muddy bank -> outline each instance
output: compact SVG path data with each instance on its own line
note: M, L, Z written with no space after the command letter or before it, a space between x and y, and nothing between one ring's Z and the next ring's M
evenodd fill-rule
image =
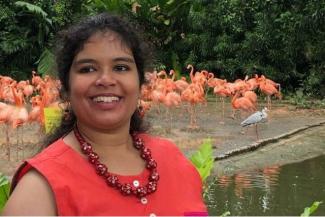
M214 155L217 159L214 173L218 175L229 174L248 169L262 168L266 166L275 165L280 165L311 158L325 153L325 109L315 110L295 109L295 107L290 105L278 103L274 105L272 110L268 112L269 117L267 122L258 125L260 137L257 142L254 126L244 130L239 123L249 114L243 114L241 119L239 113L235 119L230 118L231 110L229 109L225 111L225 119L222 118L222 110L214 102L206 106L199 107L200 114L198 119L199 129L187 129L184 118L187 114L177 110L173 115L178 116L177 121L172 122L172 129L168 128L167 122L157 121L153 118L150 121L154 123L152 133L166 137L175 142L182 150L185 154L189 155L198 148L205 138L211 138L214 148ZM230 159L220 160L225 157L230 157Z
M319 125L319 126L306 129L300 132L274 142L271 142L264 146L254 151L236 155L222 160L217 160L215 163L214 173L218 176L225 175L232 175L235 173L254 170L260 169L269 166L275 165L279 166L290 163L298 162L322 155L325 155L325 125Z

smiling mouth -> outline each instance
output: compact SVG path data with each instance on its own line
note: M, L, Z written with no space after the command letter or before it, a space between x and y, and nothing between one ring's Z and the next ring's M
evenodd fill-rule
M97 103L109 103L116 102L120 101L121 97L113 96L96 96L98 97L93 97L92 100Z

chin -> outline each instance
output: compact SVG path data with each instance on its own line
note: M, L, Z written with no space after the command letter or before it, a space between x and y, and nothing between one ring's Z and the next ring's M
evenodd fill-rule
M96 122L94 121L92 124L93 127L96 128L111 130L112 129L116 129L121 127L127 124L130 125L130 122L128 121L117 120L107 119L101 119L100 121Z

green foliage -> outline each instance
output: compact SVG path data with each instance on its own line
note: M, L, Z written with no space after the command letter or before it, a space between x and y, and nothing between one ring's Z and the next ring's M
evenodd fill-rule
M154 45L157 49L156 56L156 61L155 65L165 65L168 69L175 67L176 72L180 73L183 64L180 60L180 56L183 55L182 51L183 47L181 41L184 36L184 32L187 26L186 19L189 9L191 5L191 1L187 0L180 0L176 1L172 0L138 0L133 2L132 6L137 5L136 10L133 10L129 15L131 19L143 26L145 35L148 41Z
M58 30L70 23L74 20L80 18L84 13L82 7L84 4L84 0L74 0L76 1L64 0L49 1L41 0L32 0L28 1L0 1L0 70L1 74L9 75L19 80L31 78L30 77L31 70L35 70L38 62L45 63L39 59L45 59L44 55L49 53L45 50L53 47L52 43L54 36ZM38 67L44 70L45 66L43 65ZM49 56L47 54L47 60L50 64ZM47 66L49 70L53 66Z
M86 15L108 11L126 16L135 23L143 26L146 40L156 47L156 61L154 66L169 69L174 68L178 74L187 74L186 65L192 63L198 70L205 69L213 72L219 77L232 80L256 73L263 74L279 83L290 93L300 88L305 95L318 96L321 100L325 95L325 39L325 0L289 1L271 1L257 0L247 1L231 0L217 1L195 0L65 0L47 1L43 0L15 1L2 0L0 4L0 68L1 74L14 73L15 76L23 76L22 70L28 73L35 68L45 48L51 49L55 33L72 22Z
M20 72L25 71L29 74L41 51L46 45L47 39L52 29L52 22L47 13L39 6L26 2L18 1L13 4L9 3L2 5L0 2L0 7L3 6L5 9L5 13L0 20L0 26L2 26L0 33L0 70L4 74L10 74L12 76L17 76L21 79L27 78Z
M185 67L188 63L192 63L199 69L206 69L214 72L220 77L232 80L256 73L262 73L281 84L289 91L293 91L297 88L303 88L304 93L324 96L325 91L318 91L323 89L325 76L324 65L325 9L325 1L316 1L310 0L306 2L296 1L263 1L259 0L249 1L226 0L222 1L206 1L202 0L184 1L139 1L140 9L133 14L136 20L144 25L149 39L158 49L158 62L168 68L175 67L175 55L177 59L177 66ZM174 4L172 8L177 8L177 13L168 6L168 2Z
M230 216L228 215L232 214L228 211L224 212L220 217Z
M89 0L86 5L88 12L91 14L107 11L112 12L118 14L123 14L127 13L128 10L131 3L131 1L129 0Z
M2 209L7 201L9 197L10 185L9 181L1 172L0 175L0 213Z
M214 161L213 154L212 143L211 139L206 139L200 147L190 158L190 159L197 169L201 177L203 182L206 181L207 177L210 175L212 168L213 170Z
M55 57L53 53L49 50L45 48L38 61L38 65L37 70L39 74L44 75L50 75L54 76L56 71L55 70Z
M306 207L304 210L304 212L299 216L303 217L307 217L309 216L317 210L318 206L322 203L324 202L320 201L315 201L310 207Z
M55 30L54 28L54 33L55 33L73 22L78 20L88 14L87 7L88 1L86 0L58 0L54 1L49 1L47 2L51 2L48 7L49 12L52 16L53 23ZM43 5L46 1L44 0L40 0Z
M313 108L325 108L325 99L316 99L310 94L305 94L303 89L301 88L299 88L299 89L294 92L296 93L291 94L286 98L288 98L288 102L294 105L298 108L302 108L306 109Z
M310 108L310 106L309 106L307 98L303 92L303 91L301 88L297 90L293 96L293 97L290 98L289 102L295 105L299 108Z
M44 20L50 24L51 25L52 25L52 21L49 19L48 18L48 14L44 11L39 6L31 4L27 2L22 1L19 1L15 2L15 5L21 7L26 7L29 12L42 16Z

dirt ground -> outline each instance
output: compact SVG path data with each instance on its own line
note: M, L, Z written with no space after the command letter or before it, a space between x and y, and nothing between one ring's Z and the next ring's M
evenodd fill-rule
M223 119L222 114L222 106L221 102L210 101L205 105L199 105L196 109L198 129L189 129L189 113L186 106L167 110L161 107L159 114L156 106L146 115L146 119L151 125L150 133L156 135L167 138L175 142L178 146L186 155L190 155L194 151L201 145L204 139L209 138L212 140L216 157L224 155L232 151L246 147L257 142L255 131L255 127L249 127L245 130L240 125L241 121L250 114L244 114L237 113L235 119L230 118L232 112L229 102L225 104L225 115ZM272 109L268 111L268 122L258 124L260 141L278 136L303 127L307 127L319 123L325 123L325 109L296 109L295 106L278 102L272 104ZM6 126L0 124L0 172L10 177L21 163L25 159L33 155L38 151L40 142L43 136L37 125L26 125L17 130L9 132L10 138L10 160L8 160L7 152L8 148L5 138ZM265 160L261 159L253 164L267 164L267 155ZM265 104L261 103L258 108L263 108ZM297 148L301 149L303 146ZM324 132L323 130L318 132Z

